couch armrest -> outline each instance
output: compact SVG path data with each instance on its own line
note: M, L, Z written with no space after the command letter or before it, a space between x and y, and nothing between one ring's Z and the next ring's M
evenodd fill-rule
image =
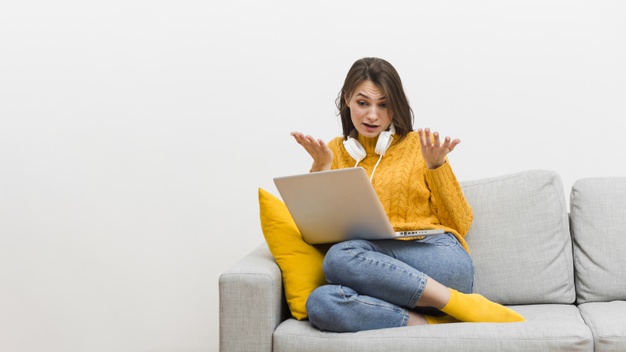
M287 318L289 312L283 296L282 279L281 272L268 249L266 244L262 244L221 275L219 279L219 301L220 352L251 351L261 351L272 352L272 333L280 323Z

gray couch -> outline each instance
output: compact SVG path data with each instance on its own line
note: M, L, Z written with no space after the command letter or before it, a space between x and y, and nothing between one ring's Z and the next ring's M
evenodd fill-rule
M331 333L318 331L307 322L291 318L283 296L281 272L264 243L220 276L220 348L222 352L245 351L500 351L626 351L626 178L595 178L576 181L571 191L569 216L560 176L554 172L534 170L489 179L461 182L468 202L473 206L475 219L467 239L476 268L474 291L521 313L528 320L523 323L498 324L488 323L461 323L376 330L353 333Z

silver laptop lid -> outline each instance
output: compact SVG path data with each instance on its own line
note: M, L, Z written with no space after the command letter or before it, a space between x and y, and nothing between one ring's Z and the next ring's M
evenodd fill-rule
M364 169L358 167L273 178L277 188L289 210L305 241L311 244L340 242L348 239L359 230L359 238L376 239L384 239L395 238L395 233L373 187L370 182Z

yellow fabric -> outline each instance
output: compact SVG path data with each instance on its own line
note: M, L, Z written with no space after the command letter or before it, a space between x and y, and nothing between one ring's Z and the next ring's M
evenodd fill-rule
M524 317L511 309L491 301L479 294L466 294L450 289L451 296L449 301L441 311L462 321L467 322L495 322L499 323L512 322L525 322Z
M449 315L438 316L434 316L424 315L424 317L427 321L429 325L438 324L457 323L461 321Z
M282 271L283 284L287 302L293 317L299 320L307 319L306 302L311 292L316 288L326 283L322 268L322 263L327 247L309 245L303 241L301 235L286 206L282 201L263 189L259 188L258 192L260 212L261 227L268 246L274 258Z
M422 156L419 135L415 132L410 132L401 141L398 136L394 136L394 141L381 160L375 171L372 183L393 226L396 231L405 231L419 229L442 229L455 235L463 247L469 252L467 244L464 238L470 228L473 218L472 209L466 201L459 184L448 162L434 170L428 169ZM329 147L333 153L332 169L346 168L355 166L355 161L344 149L342 136L329 141ZM359 134L358 139L368 154L358 165L370 175L380 156L374 153L377 138L365 138Z

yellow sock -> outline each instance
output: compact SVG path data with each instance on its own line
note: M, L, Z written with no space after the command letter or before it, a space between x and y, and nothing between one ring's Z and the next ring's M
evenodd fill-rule
M460 322L459 320L449 315L438 316L434 316L424 315L424 318L427 320L428 324L440 324L455 323Z
M451 295L448 304L440 310L462 321L469 322L521 322L525 321L524 317L511 309L491 301L479 294L465 294L451 289Z

